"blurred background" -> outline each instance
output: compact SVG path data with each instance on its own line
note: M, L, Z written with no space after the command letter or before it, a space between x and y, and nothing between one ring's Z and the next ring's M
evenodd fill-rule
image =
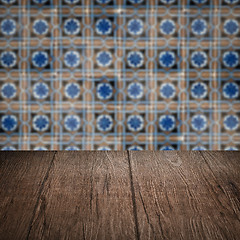
M240 98L239 94L240 76L240 0L81 0L0 0L0 150L7 150L175 150L240 150Z

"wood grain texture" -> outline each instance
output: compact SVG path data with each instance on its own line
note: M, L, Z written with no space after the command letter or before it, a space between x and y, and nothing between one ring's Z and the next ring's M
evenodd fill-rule
M139 239L239 239L240 235L240 194L239 190L240 184L240 155L235 153L217 152L179 152L175 151L171 152L160 151L156 152L142 151L141 154L134 152L129 153L132 176L135 193L138 219Z
M30 228L30 224L34 215L35 215L37 205L46 180L54 157L55 152L36 152L33 154L30 152L22 151L15 151L13 152L1 152L0 155L0 239L26 239Z
M54 152L26 152L0 152L0 239L161 239L239 239L240 233L240 152L208 151L182 151L60 151Z
M118 152L86 151L81 153L77 152L60 152L56 155L53 166L50 171L50 175L46 183L40 198L37 212L36 212L29 236L29 239L121 239L135 239L135 227L130 183L129 178L129 165L126 152Z

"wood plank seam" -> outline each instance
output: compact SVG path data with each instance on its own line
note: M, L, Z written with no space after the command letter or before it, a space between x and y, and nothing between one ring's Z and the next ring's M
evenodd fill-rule
M239 152L205 152L193 151L189 152L141 151L114 151L110 152L94 151L76 152L54 151L48 153L38 152L26 153L15 152L15 154L3 152L0 156L0 204L0 239L114 239L187 239L239 239L240 221L240 164ZM175 165L181 162L180 167Z
M33 224L34 219L38 205L39 205L40 199L41 196L44 188L45 183L47 180L49 176L49 173L53 165L53 164L57 151L54 151L54 154L52 159L50 163L44 178L39 189L38 195L35 206L34 207L34 208L31 220L29 225L26 239L29 239L30 234Z
M130 182L132 198L133 210L134 219L135 223L136 236L137 240L139 240L140 239L139 228L137 213L137 206L136 202L135 191L134 187L133 182L132 170L130 160L130 150L127 150L128 161L129 165L129 170Z
M143 206L144 211L147 218L147 221L150 226L152 230L153 234L155 234L155 233L154 229L153 224L151 224L148 213L147 212L145 204L143 200L143 198L140 190L139 189L139 194L141 202ZM162 227L160 219L160 215L158 213L157 215L159 220L159 224L160 228L163 238L164 238L163 228Z

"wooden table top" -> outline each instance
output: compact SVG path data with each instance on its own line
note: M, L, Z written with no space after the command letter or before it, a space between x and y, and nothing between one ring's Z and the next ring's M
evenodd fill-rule
M0 153L0 239L142 239L240 239L240 152L217 151L110 151L13 151Z

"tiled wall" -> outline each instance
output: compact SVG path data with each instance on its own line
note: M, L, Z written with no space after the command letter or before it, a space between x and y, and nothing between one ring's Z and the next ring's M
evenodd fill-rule
M240 99L239 95L240 77L240 0L78 0L0 0L0 116L1 120L0 133L0 148L4 150L22 149L60 149L111 149L115 150L136 149L156 150L177 149L187 150L196 149L240 149Z

